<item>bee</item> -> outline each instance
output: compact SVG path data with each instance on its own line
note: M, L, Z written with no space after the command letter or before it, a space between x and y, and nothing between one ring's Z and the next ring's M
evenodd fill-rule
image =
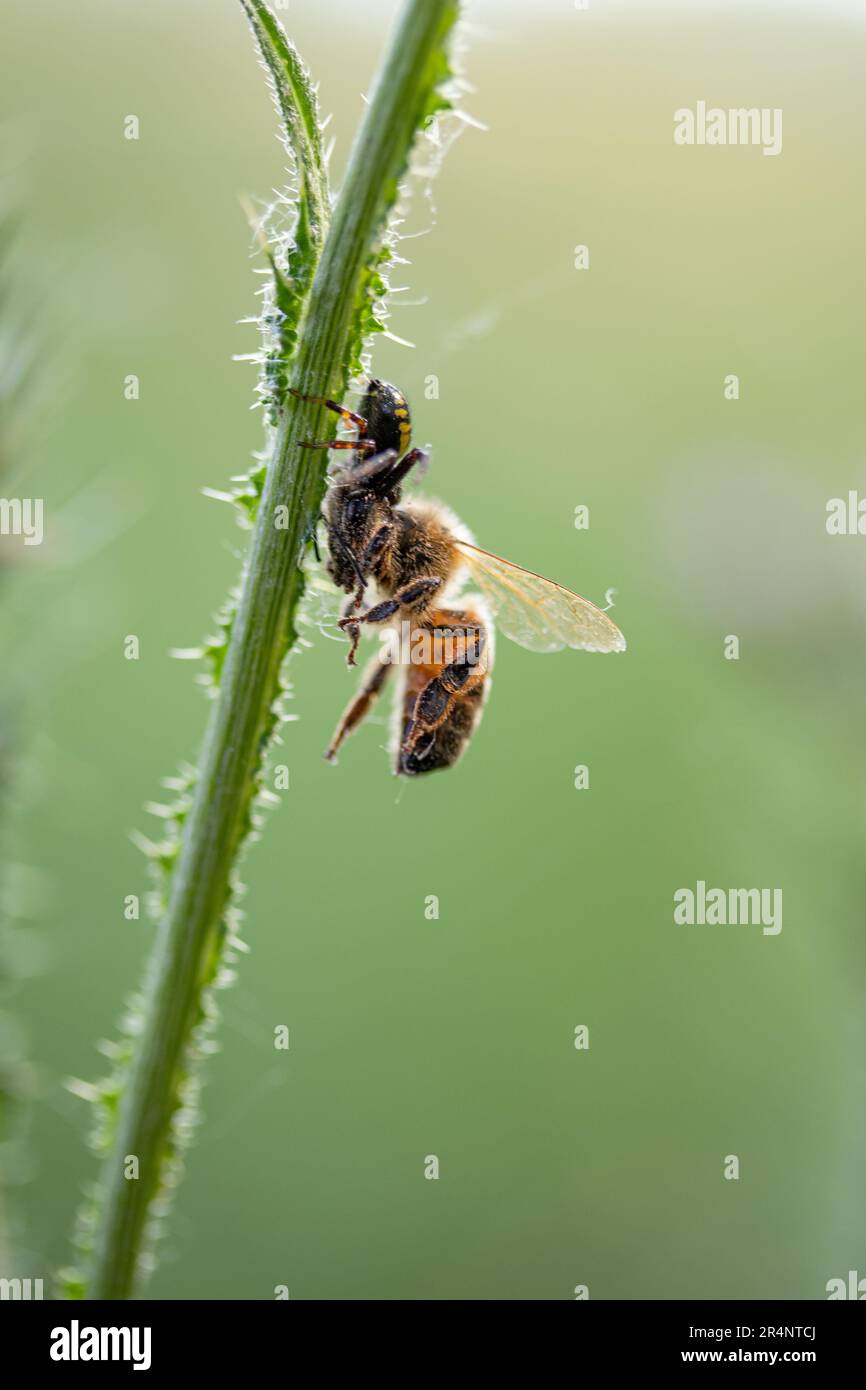
M477 726L489 691L494 652L494 625L521 646L540 653L570 648L600 652L625 651L625 639L606 613L568 589L478 547L462 523L440 502L416 496L401 501L402 484L410 472L428 461L424 450L411 447L411 419L407 401L395 386L375 378L370 380L356 412L324 397L302 396L337 413L354 430L354 438L304 443L303 447L351 451L352 460L333 474L323 510L329 550L328 571L335 584L351 597L338 624L349 640L348 665L354 665L362 627L378 628L397 640L385 643L366 668L359 688L339 722L325 756L333 762L343 742L373 708L390 677L398 677L393 742L396 775L415 776L451 767L459 760ZM362 607L370 585L375 591L370 606Z

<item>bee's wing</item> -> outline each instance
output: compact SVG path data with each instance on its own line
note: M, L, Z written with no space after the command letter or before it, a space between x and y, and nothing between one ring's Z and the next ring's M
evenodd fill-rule
M623 651L627 647L623 635L605 613L587 600L554 582L459 540L455 545L490 604L499 629L519 645L536 652L560 651L567 646L575 649L604 652Z

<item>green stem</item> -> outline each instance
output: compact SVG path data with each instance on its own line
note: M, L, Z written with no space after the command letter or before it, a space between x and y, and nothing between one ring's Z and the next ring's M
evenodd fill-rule
M281 661L294 640L294 614L304 585L300 560L323 493L326 455L298 447L300 439L323 438L324 410L307 401L284 407L274 441L223 673L202 749L194 797L173 876L168 910L159 930L145 991L144 1023L121 1104L114 1143L102 1180L102 1201L87 1296L99 1299L129 1298L140 1270L140 1254L153 1198L163 1190L173 1122L180 1105L185 1059L204 1014L204 1001L222 943L235 863L246 836L263 744L272 725L272 707L279 693ZM443 42L456 17L456 0L407 0L355 144L310 292L295 359L294 384L304 393L329 394L344 387L352 327L368 261L382 232L416 132L431 106L442 71ZM129 1155L138 1159L138 1178L126 1178L123 1165ZM283 529L274 525L277 507L288 508Z

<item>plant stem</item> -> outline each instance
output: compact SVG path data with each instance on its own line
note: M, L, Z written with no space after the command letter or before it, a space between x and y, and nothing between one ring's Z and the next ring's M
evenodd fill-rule
M103 1201L95 1237L88 1297L99 1299L127 1298L134 1290L152 1200L164 1189L173 1122L181 1105L187 1050L194 1044L222 943L236 860L247 835L258 770L280 688L280 667L295 637L294 614L303 588L302 557L323 489L326 454L298 448L300 439L323 438L324 410L302 400L283 408L276 432L221 681L204 740L192 804L173 875L167 913L161 922L145 988L144 1022L119 1112L114 1144L102 1177ZM304 393L327 394L344 389L351 330L366 267L393 201L417 128L424 120L441 74L443 42L457 15L454 0L407 0L354 145L301 325L293 384ZM138 1179L124 1176L124 1160L133 1154L138 1159ZM288 508L283 530L274 526L277 507Z

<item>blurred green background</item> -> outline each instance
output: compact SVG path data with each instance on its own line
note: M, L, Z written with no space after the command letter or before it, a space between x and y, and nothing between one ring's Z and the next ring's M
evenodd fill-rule
M390 327L417 346L376 343L375 369L405 390L433 459L424 487L448 500L486 546L601 601L612 587L628 654L533 656L502 640L483 728L458 770L398 789L384 751L386 714L350 741L336 770L320 757L354 681L336 645L319 637L292 665L295 722L283 731L291 785L245 865L248 956L222 1002L221 1051L208 1068L204 1114L151 1293L162 1298L271 1298L278 1283L301 1299L568 1299L584 1283L593 1298L823 1298L827 1279L866 1269L863 976L866 803L863 774L866 539L826 536L825 501L866 485L862 418L864 22L860 4L532 5L478 2L467 35L468 111L488 127L458 140L428 201L416 196L396 282L411 286ZM200 741L207 704L171 648L195 645L235 575L244 535L200 487L223 487L262 443L252 368L230 359L255 348L252 243L238 195L265 196L284 179L274 116L240 8L231 0L70 5L4 8L6 134L22 156L18 293L32 305L41 394L0 492L46 498L45 544L13 553L0 578L4 710L19 751L6 809L21 985L12 1001L36 1077L29 1132L8 1179L16 1273L40 1276L67 1260L73 1208L96 1167L82 1140L88 1117L62 1079L101 1075L95 1040L112 1035L123 997L137 984L154 928L123 919L123 897L147 890L146 867L127 830L155 831L142 806ZM280 14L316 76L341 170L394 6L297 0ZM784 150L675 147L672 111L696 103L783 108ZM673 892L696 883L783 888L784 930L673 926ZM125 634L140 636L141 661L123 660ZM739 1155L740 1181L723 1180L725 1155ZM291 1051L274 1051L276 1025L291 1028ZM725 635L739 635L740 661L723 659ZM590 270L573 269L575 245L590 246ZM723 398L726 374L740 375L740 400ZM140 400L123 399L127 374L140 376ZM122 138L128 113L141 121L139 142ZM576 505L590 506L590 530L574 530ZM575 765L590 767L590 789L574 790ZM590 1050L574 1050L576 1025L590 1027ZM440 1158L439 1182L423 1178L427 1154ZM424 919L428 894L440 896L439 921Z

